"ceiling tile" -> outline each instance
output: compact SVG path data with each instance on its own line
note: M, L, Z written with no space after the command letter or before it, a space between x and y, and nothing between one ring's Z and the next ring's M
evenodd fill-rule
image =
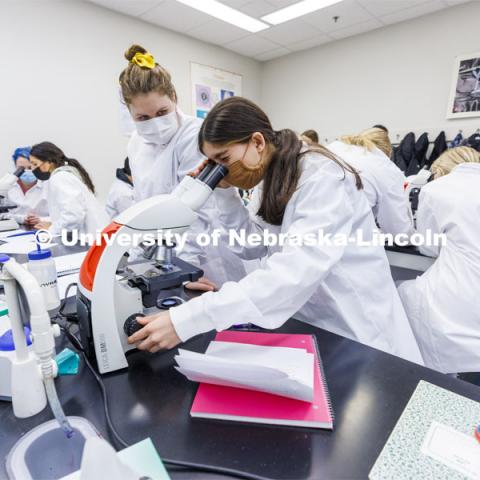
M226 44L225 47L226 48L246 56L253 56L269 51L274 50L280 46L274 43L269 40L263 38L256 35L250 35L238 40Z
M280 57L288 54L292 52L289 50L285 48L281 47L276 49L275 49L255 56L254 58L260 61L265 61Z
M432 0L357 0L358 3L377 18L381 17L385 15L397 12L420 5L423 3L428 3Z
M315 47L332 41L331 37L325 34L320 34L315 37L305 40L298 42L292 43L288 43L285 45L289 50L294 51L299 51Z
M212 20L212 17L197 10L182 4L174 0L164 0L159 6L149 11L144 15L140 15L140 18L148 22L173 30L181 32L185 32L208 22Z
M252 1L253 0L218 0L222 3L233 8L238 9L244 5ZM202 0L197 0L200 1Z
M299 3L297 2L301 0L266 0L270 3L275 7L275 10L281 9L291 5L295 3Z
M253 0L244 5L239 8L240 11L255 18L259 19L263 16L271 13L276 10L276 7L266 0Z
M319 31L312 26L298 19L295 19L273 27L269 29L260 32L259 35L283 46L286 41L291 43L309 39L318 35Z
M443 9L446 6L437 1L431 1L426 3L410 8L391 14L380 17L380 21L384 24L392 24L404 21L410 19L418 17Z
M354 25L372 19L372 15L354 0L344 0L344 1L312 13L302 18L305 22L313 26L322 32L327 33ZM339 17L336 22L333 18L338 16Z
M137 16L161 4L165 0L88 0L92 3L98 4L110 9L116 11L129 15L133 16Z
M379 20L375 19L371 19L364 22L331 32L329 35L337 40L349 37L370 31L374 30L383 26L383 25Z
M222 45L232 41L237 40L250 34L250 32L217 19L213 19L208 22L185 32L186 34L207 42L214 43Z

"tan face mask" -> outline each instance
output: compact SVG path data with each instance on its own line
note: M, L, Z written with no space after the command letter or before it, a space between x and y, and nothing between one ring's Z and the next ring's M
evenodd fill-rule
M263 151L258 164L254 166L246 166L243 161L250 145L250 143L248 143L243 156L242 159L236 161L228 167L229 172L225 178L225 180L231 185L244 190L249 190L258 185L263 178L268 164L268 162L263 161Z

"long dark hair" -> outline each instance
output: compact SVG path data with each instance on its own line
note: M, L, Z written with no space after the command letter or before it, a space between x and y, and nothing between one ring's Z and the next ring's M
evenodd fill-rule
M67 165L77 169L83 181L92 193L95 193L95 187L88 173L82 165L76 159L68 158L61 149L51 142L42 142L33 146L31 149L30 155L37 158L42 161L54 164L56 168Z
M242 97L231 97L215 105L204 120L199 133L199 148L203 153L203 146L205 142L220 145L231 143L248 143L253 133L259 132L264 136L266 143L274 147L273 156L265 172L263 192L260 206L257 214L267 222L274 225L281 225L286 207L290 199L296 190L301 173L300 160L303 155L308 152L318 152L335 162L344 170L344 177L347 171L355 176L357 189L363 188L362 182L356 170L324 147L319 145L312 146L305 152L301 152L303 144L296 133L289 129L274 131L268 117L256 104Z

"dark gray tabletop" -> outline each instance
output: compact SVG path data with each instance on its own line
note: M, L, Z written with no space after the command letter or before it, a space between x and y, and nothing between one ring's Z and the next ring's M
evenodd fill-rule
M334 431L315 429L259 425L190 418L189 412L197 386L173 369L175 351L153 354L136 351L128 354L129 368L103 377L108 392L112 417L118 431L127 442L134 443L146 437L151 437L161 457L234 468L272 478L285 479L365 479L420 379L425 380L480 402L480 387L438 373L300 322L291 319L277 332L310 333L317 337L336 418ZM110 438L105 422L100 391L88 369L82 364L78 376L57 378L56 383L61 402L67 414L82 416L91 421L106 438ZM17 439L28 430L53 417L48 408L33 418L17 419L13 417L10 404L0 402L0 458L4 458ZM202 352L214 336L211 332L186 342L185 348ZM172 473L173 478L221 478L213 475ZM0 478L5 478L4 464L0 468Z

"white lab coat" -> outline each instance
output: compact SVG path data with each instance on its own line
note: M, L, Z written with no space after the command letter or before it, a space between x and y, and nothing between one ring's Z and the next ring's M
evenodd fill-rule
M134 204L134 195L133 186L126 182L117 178L115 178L109 190L106 202L106 212L110 219L112 219L125 210Z
M171 193L186 174L194 170L205 158L198 149L198 135L202 120L183 114L177 107L177 112L180 126L171 141L165 146L149 144L136 132L131 137L128 147L128 154L134 187L134 195L135 203L155 195ZM207 277L218 285L222 284L227 280L238 280L244 276L245 272L242 262L233 254L229 250L221 238L218 247L209 246L205 247L199 247L195 240L197 234L204 232L210 232L214 229L221 229L217 219L218 216L214 198L212 196L198 212L199 219L189 229L190 240L182 252L177 252L182 259L191 263L201 266Z
M337 141L328 145L327 148L353 167L359 171L364 187L364 191L380 228L383 233L395 235L404 234L411 236L414 232L413 219L408 199L404 191L404 184L406 179L403 173L382 151L376 148L371 150Z
M421 252L429 256L438 257L434 264L424 273L415 279L404 282L399 287L400 294L424 359L427 366L445 373L480 372L480 245L479 241L480 223L480 164L466 163L454 168L451 173L425 185L420 192L419 205L417 212L417 232L424 234L429 229L434 233L445 233L447 240L446 245L441 247L420 247Z
M198 134L201 124L201 120L184 114L177 109L180 126L171 141L166 145L156 145L148 143L136 132L132 134L128 146L128 155L134 186L134 196L136 202L161 194L170 193L173 189L187 173L195 169L204 159L198 148Z
M8 191L8 200L18 205L16 208L9 211L9 216L22 225L25 221L26 216L31 213L43 219L47 218L49 214L48 210L47 193L46 183L38 180L31 188L24 193L18 182Z
M94 233L101 230L110 222L103 207L94 195L82 181L79 173L75 168L68 166L60 167L53 171L48 182L48 203L52 225L50 227L50 232L54 235L61 235L62 230L71 231L77 229L80 234L85 233Z
M383 246L317 246L286 245L282 248L269 248L264 246L237 248L238 253L248 259L268 255L261 267L237 283L227 282L218 293L209 292L169 311L177 333L183 342L196 334L214 329L223 330L237 323L251 322L265 328L273 329L280 326L291 316L341 335L421 364L421 356L393 282ZM364 194L356 189L353 176L347 173L345 178L342 170L336 163L317 153L308 153L302 158L303 171L297 188L286 208L282 225L278 227L266 224L251 216L234 189L215 190L224 225L237 231L245 229L248 234L253 232L262 233L264 225L271 232L297 234L316 233L351 235L362 230L364 239L372 237L375 227L373 215Z

